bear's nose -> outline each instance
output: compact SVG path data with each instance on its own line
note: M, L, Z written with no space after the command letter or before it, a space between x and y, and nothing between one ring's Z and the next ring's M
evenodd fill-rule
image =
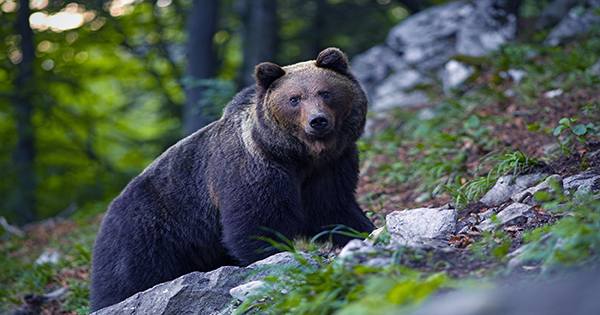
M326 129L329 125L329 120L324 116L317 116L315 117L310 119L309 123L312 128L316 131L322 131Z

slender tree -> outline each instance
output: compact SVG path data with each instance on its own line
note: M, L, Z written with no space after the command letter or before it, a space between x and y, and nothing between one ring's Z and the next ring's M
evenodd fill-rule
M35 135L32 120L34 109L32 98L34 79L34 71L33 67L35 58L33 33L29 23L30 10L29 5L29 0L20 0L15 29L20 38L21 59L17 66L17 72L14 82L15 93L14 98L14 108L16 119L17 142L13 157L16 171L16 191L14 203L18 222L22 224L36 219L35 204L35 194L36 182L34 166L35 154Z
M241 86L246 86L253 83L253 76L254 66L259 63L265 61L273 61L276 53L278 41L277 12L277 2L273 0L241 0L241 11L243 23L242 37L243 39L243 63L239 81Z
M217 28L218 16L218 0L194 0L192 4L191 11L188 16L186 29L188 38L186 48L187 60L186 101L183 113L183 133L187 135L192 133L209 123L212 119L209 114L211 105L206 101L205 96L206 86L202 81L214 77L217 69L217 63L216 56L213 45L213 38Z
M311 42L309 56L316 56L323 49L325 45L323 35L326 21L329 10L328 9L328 5L326 0L316 0L316 7L312 25L309 29L310 33Z

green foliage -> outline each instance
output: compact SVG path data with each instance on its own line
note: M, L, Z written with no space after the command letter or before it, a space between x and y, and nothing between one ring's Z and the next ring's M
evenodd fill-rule
M360 147L370 150L363 157L368 160L375 155L386 155L391 162L378 165L377 174L379 179L388 184L413 184L418 186L418 190L429 193L434 196L443 192L445 186L453 183L466 174L469 151L464 149L465 146L479 148L486 150L491 149L495 142L490 136L490 130L487 124L489 117L480 117L471 113L477 105L477 100L482 95L470 96L457 100L446 100L436 109L433 118L421 119L413 113L400 111L396 112L395 120L404 122L400 127L393 126L372 138L361 143ZM406 156L402 161L395 160L399 154Z
M476 242L470 245L469 250L478 260L488 261L491 257L499 261L503 261L506 257L512 244L512 240L503 230L495 230L493 231L487 231L482 233L482 237ZM494 216L491 217L492 221L496 220Z
M517 43L506 45L490 58L497 73L511 69L517 69L524 70L527 74L520 83L514 86L515 94L527 104L531 104L540 97L546 91L559 88L564 91L568 91L576 87L579 88L592 87L600 83L600 77L591 75L587 70L597 61L600 48L600 39L590 35L588 38L574 43L567 49L563 47L550 47L546 45L538 45L529 43L521 44ZM502 79L496 77L497 82L501 83Z
M189 77L185 77L182 81L185 87L188 88L201 87L203 90L203 97L199 100L197 108L204 110L202 114L207 117L211 117L213 119L218 119L222 113L223 109L229 102L236 93L236 88L233 82L229 80L213 79L207 79L199 80Z
M448 278L443 274L433 274L428 276L402 267L378 268L359 265L350 267L334 262L317 265L302 264L302 267L289 270L283 276L266 278L268 286L262 291L248 299L236 310L236 314L327 314L335 312L342 314L363 314L380 313L386 310L392 310L418 303L441 288L448 286Z
M538 262L548 269L561 265L569 265L586 263L600 252L600 200L598 196L578 194L573 198L562 195L544 202L544 208L556 214L565 216L555 224L550 226L545 226L532 230L524 236L525 249L519 258L526 262Z
M577 124L577 119L564 117L566 118L561 118L557 125L553 131L553 135L558 139L562 152L566 155L571 154L574 148L576 141L582 144L586 144L593 135L600 136L600 127L592 123L585 124L581 123Z
M85 314L89 313L89 297L88 280L93 241L96 233L97 223L88 220L71 230L67 237L61 236L52 236L48 239L22 239L16 238L0 243L0 312L8 310L16 305L21 304L22 297L26 294L43 294L65 284L68 289L66 303L62 305L63 311ZM48 263L38 264L34 263L36 259L45 249L52 249L57 251L60 255L59 261L55 264Z
M529 157L520 151L515 151L502 154L496 157L488 159L496 163L486 176L478 177L459 186L455 185L447 185L446 188L454 200L455 204L459 207L464 207L469 203L477 200L490 189L501 176L510 174L514 176L527 172L542 163L537 160Z

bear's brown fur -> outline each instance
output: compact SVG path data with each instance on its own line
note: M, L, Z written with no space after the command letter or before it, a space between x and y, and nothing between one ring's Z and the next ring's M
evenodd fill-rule
M360 86L349 71L347 58L339 49L330 48L321 52L316 60L283 67L264 62L256 67L256 86L241 91L226 108L221 119L187 137L166 151L128 185L112 203L104 219L94 247L91 290L91 309L95 310L118 302L135 293L193 271L208 271L227 264L245 265L277 252L260 237L278 239L277 232L289 239L314 236L337 225L343 225L360 232L370 232L374 227L358 206L354 196L358 175L358 156L355 143L363 130L368 102ZM332 235L335 245L344 245L350 238L343 235Z

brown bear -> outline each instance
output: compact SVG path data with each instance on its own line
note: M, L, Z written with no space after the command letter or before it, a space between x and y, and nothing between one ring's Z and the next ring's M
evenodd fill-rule
M193 271L208 271L224 265L246 265L273 254L277 250L264 241L265 237L277 240L280 234L289 239L314 236L339 224L360 232L371 232L373 225L360 209L354 196L358 175L358 156L355 142L363 132L367 107L366 95L349 70L347 57L337 48L329 48L322 51L315 60L282 67L272 63L260 63L255 70L256 85L240 92L226 108L221 118L177 143L160 156L138 176L132 180L111 204L103 221L94 246L91 287L91 311L114 304L138 292ZM343 246L350 238L343 235L333 235L331 239L336 246Z

